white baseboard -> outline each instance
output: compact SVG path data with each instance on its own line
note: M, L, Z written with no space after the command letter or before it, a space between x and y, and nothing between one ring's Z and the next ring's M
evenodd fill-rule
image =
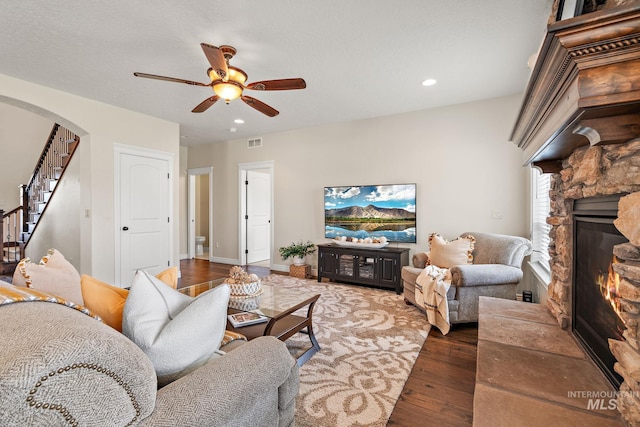
M214 262L219 263L233 265L239 265L239 263L240 263L238 259L225 258L219 257L214 257L210 259L210 262Z
M282 272L289 272L289 265L286 265L274 264L272 265L271 266L271 270Z

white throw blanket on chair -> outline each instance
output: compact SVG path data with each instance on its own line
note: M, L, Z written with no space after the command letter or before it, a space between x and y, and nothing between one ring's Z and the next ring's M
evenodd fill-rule
M415 298L418 305L424 307L429 323L437 327L445 336L449 331L450 327L447 294L451 284L451 274L449 269L441 268L432 265L428 265L418 276L416 280Z

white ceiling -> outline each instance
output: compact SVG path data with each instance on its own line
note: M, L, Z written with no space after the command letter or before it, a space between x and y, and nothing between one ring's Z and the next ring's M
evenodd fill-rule
M120 0L85 0L69 1L3 0L0 4L0 73L181 124L181 145L193 145L258 136L293 129L376 117L524 92L529 73L526 60L540 47L553 0L259 0L162 0L150 1ZM305 90L261 92L245 91L280 111L280 115L271 119L237 100L228 105L218 102L203 114L190 113L193 108L212 94L211 88L133 77L135 71L206 82L208 64L199 43L234 46L238 52L230 63L249 74L248 82L281 78L302 77L308 82ZM438 83L431 87L420 86L425 78L436 78ZM236 117L246 120L244 124L233 124Z

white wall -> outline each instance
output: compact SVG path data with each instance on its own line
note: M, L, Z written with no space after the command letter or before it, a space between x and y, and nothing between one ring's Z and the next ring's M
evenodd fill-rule
M80 271L108 282L114 282L115 264L114 175L114 143L162 151L174 157L173 184L173 200L179 200L179 125L174 123L34 84L0 74L0 102L9 104L35 112L51 120L56 121L81 136L82 155L79 176L81 187L80 203L82 213L88 209L89 219L82 214L79 226L81 236L67 236L80 241ZM174 237L172 265L179 265L179 207L175 202L172 215Z
M188 258L188 187L188 163L188 151L187 147L180 147L179 172L179 216L180 220L179 225L179 258L184 259Z
M20 108L6 104L0 103L0 175L1 179L0 192L0 209L9 211L19 206L20 200L20 185L28 184L29 180L47 140L54 123L53 121Z
M276 269L286 269L278 253L279 247L301 239L324 243L323 187L342 185L417 183L417 222L418 244L409 246L413 252L426 249L428 233L438 232L450 239L465 231L481 231L528 236L528 172L521 165L521 152L508 138L521 101L520 95L499 98L373 119L264 135L262 148L247 148L247 140L236 140L188 148L188 168L214 166L214 240L211 245L214 259L239 259L238 239L239 207L238 163L274 160L274 243L272 258ZM492 219L492 211L500 211L503 219Z
M82 234L81 225L83 221L81 197L82 188L81 177L82 157L84 148L81 143L77 148L61 179L57 183L54 195L47 204L45 213L39 221L36 229L27 246L26 255L36 263L45 255L50 248L56 248L77 270L81 272L81 238Z

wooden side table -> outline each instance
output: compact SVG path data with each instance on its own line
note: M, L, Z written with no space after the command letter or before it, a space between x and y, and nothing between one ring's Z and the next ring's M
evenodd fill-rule
M311 265L304 265L298 266L294 265L290 265L290 275L291 277L302 278L311 278Z

